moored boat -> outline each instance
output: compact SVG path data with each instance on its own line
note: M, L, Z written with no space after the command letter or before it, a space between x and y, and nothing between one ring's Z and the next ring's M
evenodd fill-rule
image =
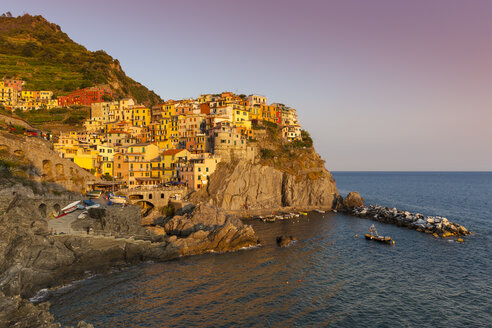
M378 235L377 231L374 225L374 224L368 229L369 233L365 234L365 238L369 240L372 240L386 243L390 243L392 242L392 238L388 236L382 236Z

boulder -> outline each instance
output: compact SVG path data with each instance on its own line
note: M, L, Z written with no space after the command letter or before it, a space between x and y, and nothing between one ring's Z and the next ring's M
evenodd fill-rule
M343 201L343 206L347 209L359 207L364 206L363 198L361 197L357 191L353 191L355 192L350 192L347 196Z
M103 208L90 208L88 211L90 218L97 220L101 220L106 214L106 210Z
M276 241L279 247L284 247L289 246L292 242L296 240L297 239L292 236L291 236L281 235L283 236L278 236L276 239Z

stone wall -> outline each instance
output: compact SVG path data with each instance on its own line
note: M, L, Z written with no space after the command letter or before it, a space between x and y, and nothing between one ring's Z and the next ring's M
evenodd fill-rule
M157 208L165 206L169 204L170 199L175 199L175 195L179 195L179 199L183 199L188 192L188 188L154 188L150 187L148 188L142 187L144 188L134 188L121 190L120 192L128 197L131 204L141 205L142 202L146 202L150 203Z
M88 189L88 182L99 182L100 180L68 159L64 159L51 149L51 144L47 141L36 137L18 136L4 132L0 132L0 147L21 158L24 158L30 161L38 171L36 175L31 176L30 178L39 182L53 182L58 184L70 191L83 192Z

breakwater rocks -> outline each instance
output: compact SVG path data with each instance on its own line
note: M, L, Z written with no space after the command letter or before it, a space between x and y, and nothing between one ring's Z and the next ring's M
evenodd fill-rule
M450 222L447 218L436 216L425 216L419 213L411 213L407 211L402 211L392 208L371 205L367 207L363 206L353 208L348 210L348 212L356 216L370 219L385 223L389 223L427 233L440 237L463 236L471 233L463 226L457 223Z

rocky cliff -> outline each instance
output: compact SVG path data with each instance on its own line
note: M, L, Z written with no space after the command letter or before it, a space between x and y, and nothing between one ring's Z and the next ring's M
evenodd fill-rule
M341 201L332 175L325 168L319 168L302 171L292 174L281 171L271 166L246 162L222 163L211 177L208 186L191 196L192 201L207 201L226 210L278 210L286 207L335 209ZM316 173L313 179L313 172Z

